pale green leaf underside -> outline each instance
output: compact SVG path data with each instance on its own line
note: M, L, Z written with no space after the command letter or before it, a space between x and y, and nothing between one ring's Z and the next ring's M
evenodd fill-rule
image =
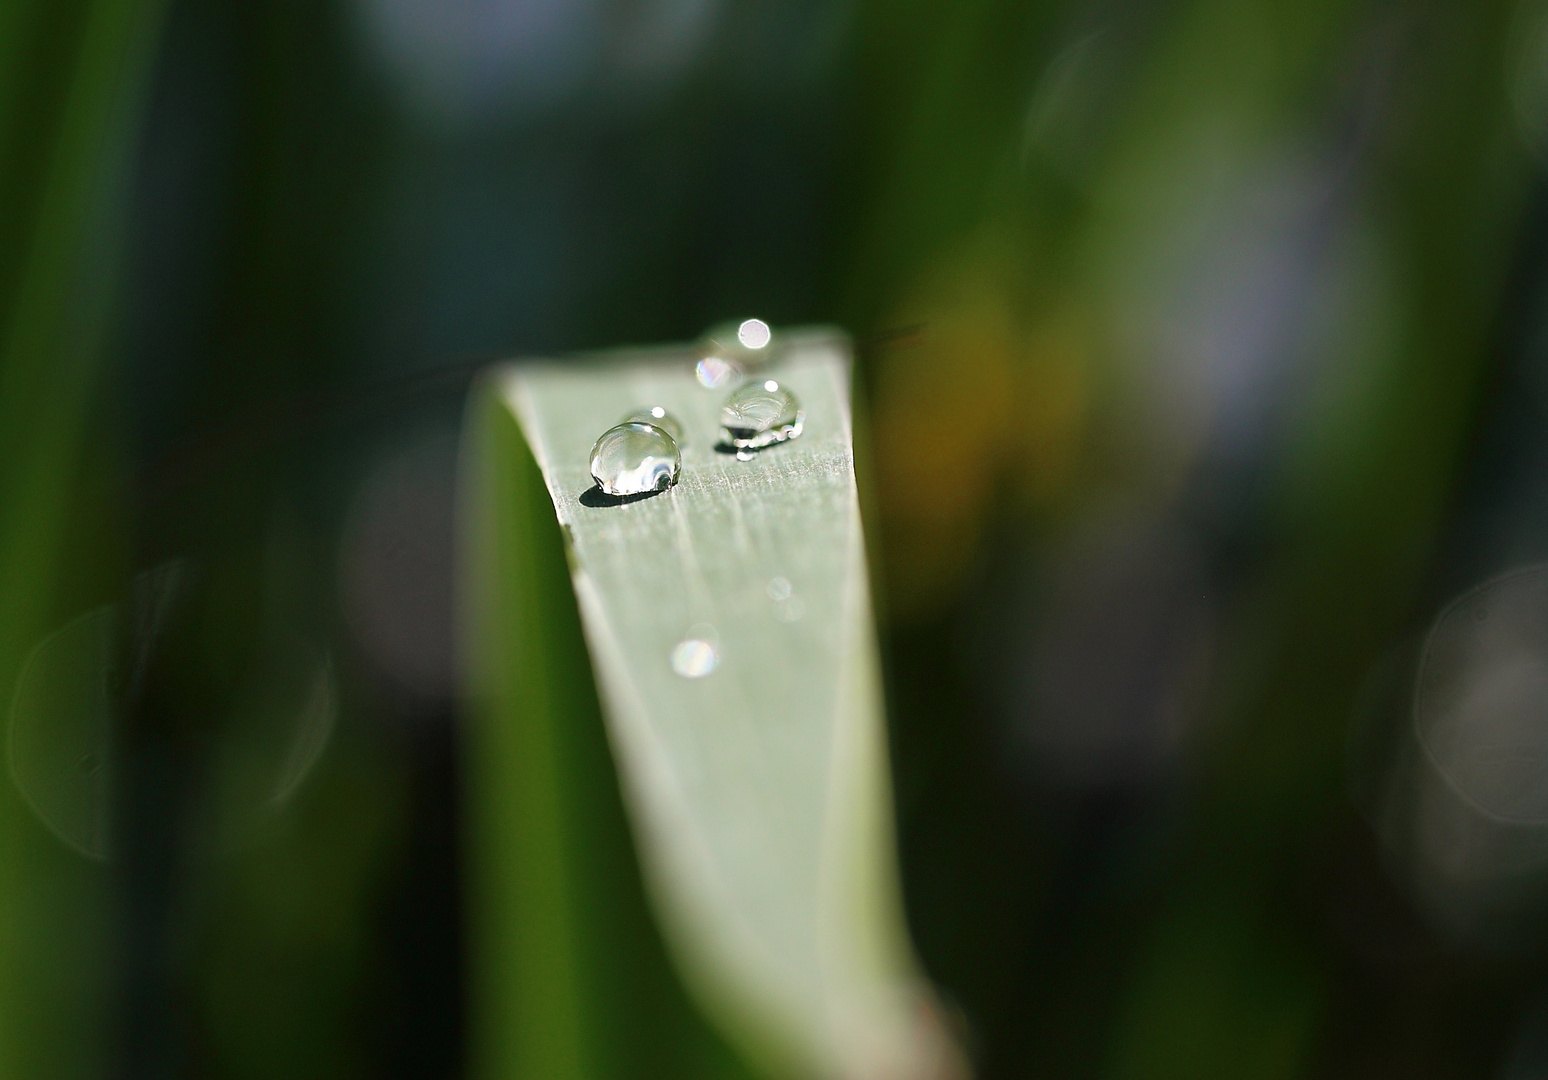
M803 436L744 461L715 449L722 392L700 386L687 351L624 352L589 363L513 365L495 382L520 421L571 544L573 578L626 802L650 893L679 968L702 1007L755 1058L779 1073L841 1077L929 1077L953 1074L959 1066L906 942L896 879L884 726L852 450L848 342L837 333L810 331L787 336L784 354L756 377L778 379L799 396L807 417ZM685 432L681 482L666 493L617 505L594 505L588 455L595 437L633 409L661 404L681 419ZM720 665L706 678L685 679L670 664L673 647L687 637L709 638L718 647Z

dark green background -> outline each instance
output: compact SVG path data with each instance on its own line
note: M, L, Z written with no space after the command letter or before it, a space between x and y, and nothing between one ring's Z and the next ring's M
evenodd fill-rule
M0 796L0 1074L22 1076L451 1076L463 1068L467 956L492 947L464 929L461 741L444 633L416 639L440 678L404 678L361 631L347 582L360 493L396 461L416 476L413 549L357 571L386 605L450 588L452 451L470 374L493 358L689 338L727 316L841 323L859 342L868 508L886 643L903 863L914 938L987 1077L1535 1077L1548 1072L1540 893L1448 922L1350 797L1378 766L1348 765L1362 681L1463 588L1548 553L1548 371L1541 314L1547 250L1539 156L1548 140L1544 10L1531 4L1221 0L1049 3L919 0L403 4L196 0L0 0L0 688L45 634L85 610L123 600L133 574L176 558L197 569L144 691L126 705L116 754L115 859L94 863L57 842L14 792ZM342 707L328 750L282 818L233 848L218 838L221 748L275 625L331 642ZM689 28L654 74L639 74L649 16Z

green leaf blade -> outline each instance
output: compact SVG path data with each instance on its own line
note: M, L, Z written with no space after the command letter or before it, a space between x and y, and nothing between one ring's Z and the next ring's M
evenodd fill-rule
M489 384L519 418L570 544L571 569L618 774L653 907L684 981L705 1013L769 1076L935 1077L962 1070L908 946L896 881L884 728L852 450L847 342L829 331L788 335L786 350L759 378L776 378L800 397L807 417L803 436L744 461L715 448L721 394L699 386L686 350L618 354L586 365L513 365ZM590 497L589 449L597 434L642 405L663 405L684 423L682 482L664 494L615 505ZM670 664L673 647L690 636L711 640L720 666L703 678L684 678Z

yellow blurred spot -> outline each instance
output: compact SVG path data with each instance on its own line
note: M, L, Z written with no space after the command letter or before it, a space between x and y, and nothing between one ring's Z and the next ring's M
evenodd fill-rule
M1018 496L1037 505L1051 501L1063 494L1075 479L1086 428L1092 337L1085 320L1074 310L1062 310L1035 326L1028 339L1027 353L1020 377L1017 409L1021 421L1013 428L1019 460L1013 482Z
M925 615L953 597L971 560L1011 444L1017 404L1016 354L1020 337L1001 275L993 261L968 259L941 267L898 311L896 325L922 325L921 334L895 346L880 359L875 376L874 462L882 514L890 615L905 620Z

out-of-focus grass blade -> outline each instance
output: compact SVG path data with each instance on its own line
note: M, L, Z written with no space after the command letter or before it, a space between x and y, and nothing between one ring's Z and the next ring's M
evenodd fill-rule
M24 656L63 621L97 605L120 581L125 537L115 476L121 454L93 418L108 313L129 159L163 0L10 0L0 6L0 597L0 701L10 710ZM43 829L17 793L0 794L0 1075L38 1078L102 1075L113 1034L107 1021L112 969L105 871ZM62 716L63 738L76 734Z
M613 1017L657 1008L648 998L600 1003L611 981L632 979L630 958L601 944L617 932L602 884L634 873L625 836L610 850L587 851L619 788L656 921L696 1005L765 1076L940 1077L963 1071L907 945L895 872L886 747L851 444L848 348L840 335L814 331L790 337L783 356L757 378L777 378L801 398L807 418L804 436L743 461L714 449L723 394L699 386L686 350L625 353L569 365L512 365L486 377L476 398L468 461L469 605L477 734L472 747L480 978L483 1075L597 1076L660 1071L648 1058L627 1069L593 1052ZM641 405L664 405L685 427L682 482L661 495L609 505L594 493L587 460L595 436ZM719 666L697 679L677 674L670 657L685 639L714 646ZM581 653L554 512L568 539L569 565L593 665ZM596 729L591 672L595 671L616 778Z

